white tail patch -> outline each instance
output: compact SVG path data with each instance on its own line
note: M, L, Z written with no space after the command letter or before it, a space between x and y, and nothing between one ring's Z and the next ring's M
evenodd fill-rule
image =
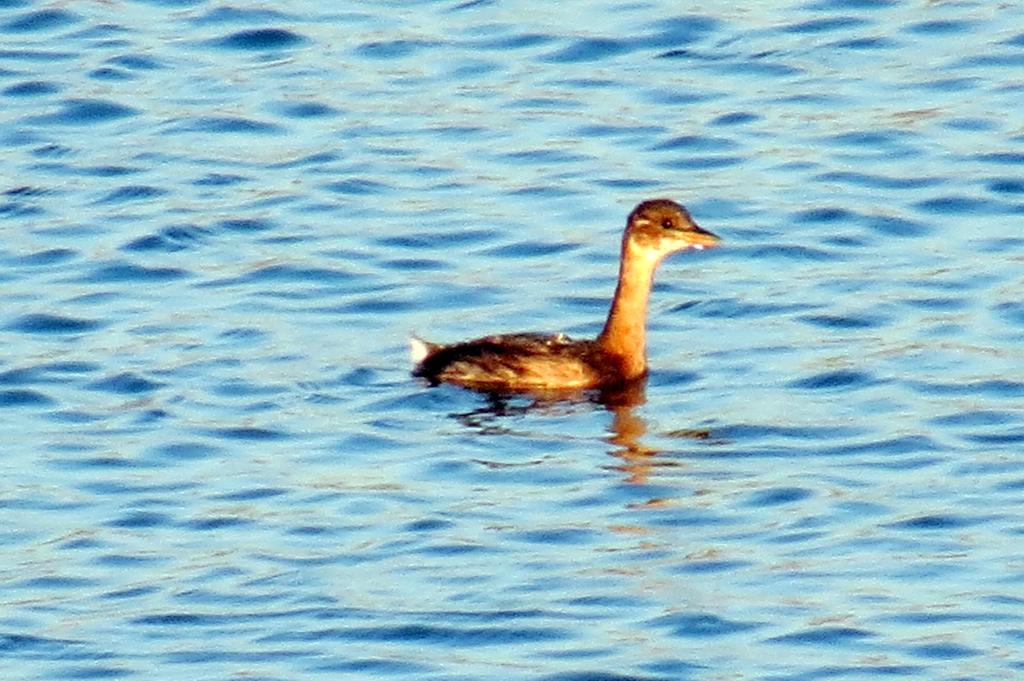
M415 336L410 336L409 340L410 346L410 354L413 365L418 365L431 354L433 345Z

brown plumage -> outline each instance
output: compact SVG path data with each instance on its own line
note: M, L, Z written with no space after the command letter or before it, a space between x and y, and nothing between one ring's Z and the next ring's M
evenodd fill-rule
M621 385L646 375L646 309L656 267L667 254L690 248L701 249L716 246L720 238L698 226L684 207L666 198L642 202L630 214L622 241L618 283L605 326L595 340L573 340L562 334L550 335L531 333L496 335L449 345L431 343L415 338L411 340L415 374L433 383L449 382L480 390L509 391L580 389Z

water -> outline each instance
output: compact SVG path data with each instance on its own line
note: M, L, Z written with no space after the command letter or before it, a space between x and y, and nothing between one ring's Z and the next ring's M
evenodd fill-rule
M292 3L286 8L208 3L42 3L14 0L0 6L0 438L0 655L7 679L247 679L350 678L610 680L1017 679L1024 668L1024 368L1024 79L1024 11L1015 3L807 2L711 11L704 3L357 3ZM662 195L685 202L702 225L725 237L723 249L678 255L662 266L652 304L649 382L641 405L499 403L452 387L428 389L408 376L406 334L446 341L499 331L597 332L613 287L617 241L627 213L639 200Z

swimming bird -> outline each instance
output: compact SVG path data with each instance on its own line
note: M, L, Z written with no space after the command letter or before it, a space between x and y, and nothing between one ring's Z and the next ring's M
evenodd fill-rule
M497 392L518 392L589 389L621 386L645 376L648 371L646 356L646 327L647 307L656 268L666 255L688 249L700 250L720 244L719 237L697 225L686 208L668 198L643 201L630 213L622 240L618 282L603 331L594 339L574 340L563 334L518 333L494 335L452 344L437 344L413 337L410 342L415 376L424 378L432 385L447 382L478 390Z

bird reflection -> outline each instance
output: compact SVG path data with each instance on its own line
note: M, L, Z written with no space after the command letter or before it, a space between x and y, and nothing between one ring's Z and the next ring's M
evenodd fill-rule
M605 405L613 416L607 441L614 446L609 453L622 461L614 467L626 474L626 481L635 484L646 484L654 463L653 459L660 451L643 443L642 438L647 432L647 423L644 418L635 413L634 408L645 402L643 390L640 394L641 401L633 403L614 403Z
M619 387L573 393L485 394L487 404L468 412L450 414L463 425L481 434L532 437L538 436L536 432L515 428L517 418L531 415L560 416L594 409L595 405L603 408L611 414L612 418L605 441L611 446L607 453L619 460L610 467L624 473L626 482L633 484L647 484L653 469L659 466L676 465L669 461L658 461L659 450L644 443L643 439L648 431L648 423L635 410L646 403L647 378L643 377ZM709 432L701 430L673 431L674 436L684 433L687 438L705 439ZM481 461L485 465L500 467L507 465Z

